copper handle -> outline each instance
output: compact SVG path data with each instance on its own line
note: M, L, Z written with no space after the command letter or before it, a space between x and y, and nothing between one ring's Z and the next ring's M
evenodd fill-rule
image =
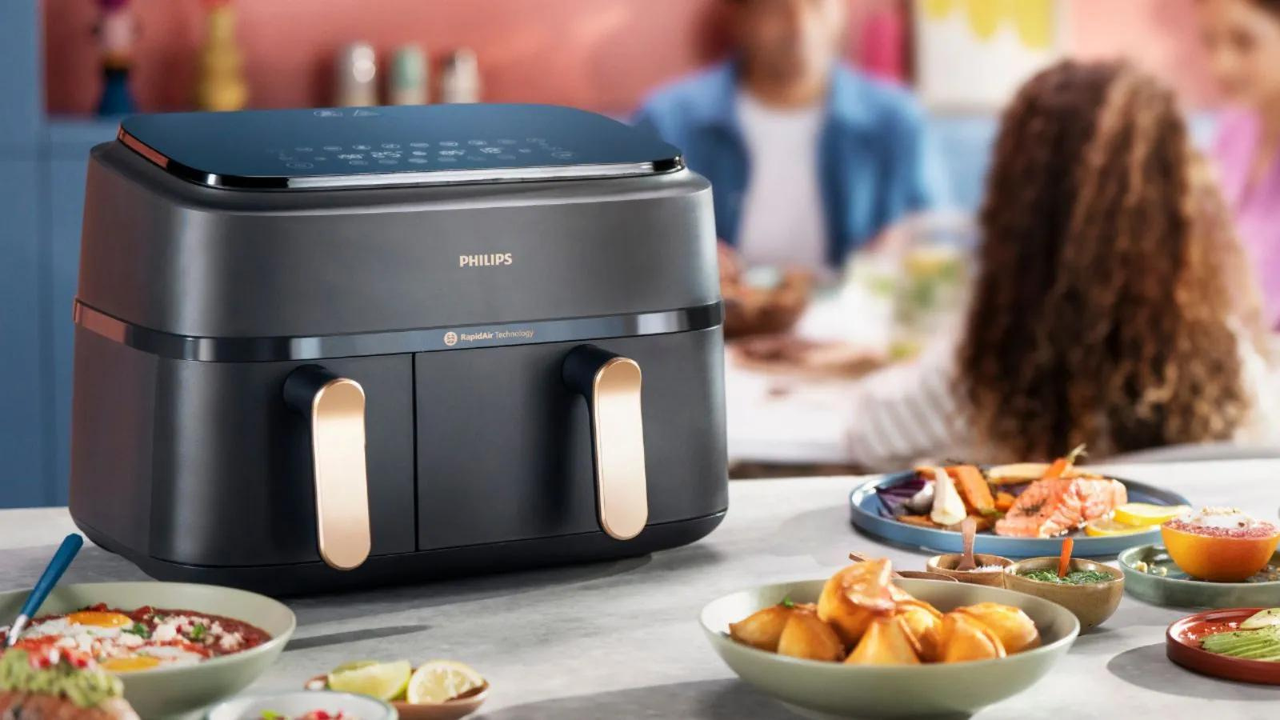
M642 376L640 367L634 360L614 355L593 346L580 346L566 358L563 372L566 382L585 397L590 413L598 518L601 529L614 539L627 540L635 537L643 530L648 518L647 487L641 398Z
M313 470L318 551L325 563L338 570L351 570L363 564L371 552L371 538L366 461L365 411L366 397L359 383L348 378L338 377L315 365L296 370L286 381L285 393L291 404L309 416Z

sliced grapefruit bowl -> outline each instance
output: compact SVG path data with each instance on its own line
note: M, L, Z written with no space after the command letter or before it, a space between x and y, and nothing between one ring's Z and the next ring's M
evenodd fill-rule
M1280 530L1268 523L1260 523L1244 528L1227 528L1204 526L1174 520L1161 525L1161 534L1169 555L1177 566L1192 577L1213 582L1243 582L1267 566L1280 543Z

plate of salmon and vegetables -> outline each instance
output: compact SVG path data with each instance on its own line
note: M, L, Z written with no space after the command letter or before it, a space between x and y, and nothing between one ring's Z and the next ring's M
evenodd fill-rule
M962 525L968 517L977 523L976 551L1012 558L1056 555L1064 538L1073 537L1077 556L1114 555L1133 545L1159 540L1161 525L1190 511L1189 501L1180 494L1135 481L1104 476L1076 464L1083 453L1083 445L1053 462L986 466L960 463L919 467L914 470L877 477L854 489L850 496L852 524L867 533L895 543L950 552L963 550Z

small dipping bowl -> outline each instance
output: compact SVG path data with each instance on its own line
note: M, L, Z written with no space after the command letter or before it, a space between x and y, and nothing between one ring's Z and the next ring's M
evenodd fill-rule
M1014 563L1005 569L1005 586L1009 589L1042 598L1061 605L1071 611L1080 622L1082 633L1102 623L1114 614L1120 603L1124 593L1124 576L1121 570L1091 560L1071 559L1068 571L1095 571L1109 575L1112 580L1082 585L1057 584L1030 579L1021 574L1042 570L1057 570L1059 557L1042 557L1029 559Z
M316 710L322 710L332 715L341 714L367 720L398 720L397 712L389 704L366 696L328 691L318 692L298 691L251 697L243 697L224 702L210 709L206 720L255 720L270 712L286 717L299 717Z
M995 555L975 553L974 559L979 568L987 566L997 566L992 570L959 571L955 569L960 562L963 556L957 553L933 556L927 562L928 572L944 575L959 582L994 587L1005 587L1004 570L1014 563L1011 559Z

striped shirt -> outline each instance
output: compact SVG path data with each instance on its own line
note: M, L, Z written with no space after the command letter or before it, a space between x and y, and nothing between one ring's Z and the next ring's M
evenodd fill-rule
M935 343L916 362L893 366L867 376L853 389L851 408L846 421L845 439L849 462L871 470L888 471L913 466L924 460L940 461L949 459L980 463L1011 462L1028 459L1010 457L993 447L981 445L967 418L966 408L955 392L957 343L952 340ZM1239 336L1245 393L1253 399L1250 415L1234 435L1239 444L1280 447L1280 379L1252 343Z

